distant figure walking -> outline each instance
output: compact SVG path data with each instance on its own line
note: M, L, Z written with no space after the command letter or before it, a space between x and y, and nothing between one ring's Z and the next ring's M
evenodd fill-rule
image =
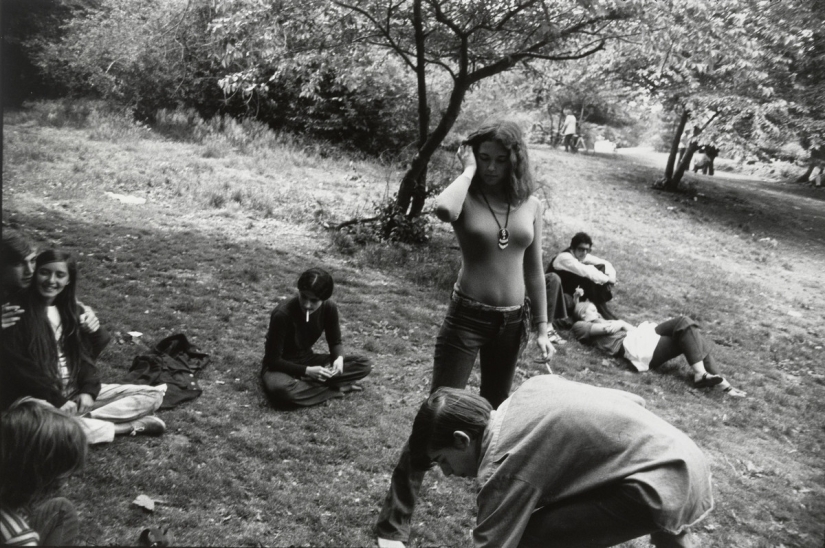
M265 345L265 353L262 363L261 377L265 393L273 404L279 406L312 406L334 398L342 397L345 393L363 390L357 381L367 376L371 371L371 361L365 357L344 355L337 304L331 299L335 283L329 273L319 268L313 268L302 273L297 282L297 295L279 304L271 314ZM315 354L311 348L323 333L326 338L329 349L329 354Z
M529 335L530 319L537 332L537 344L544 360L548 360L555 351L548 337L546 294L542 269L542 244L543 204L532 194L533 188L527 150L520 127L509 120L483 126L462 144L457 154L464 172L436 198L436 214L440 220L451 223L461 250L462 266L450 298L449 308L436 340L431 391L443 386L465 388L479 354L481 377L480 395L495 408L508 397L519 355ZM376 527L380 547L403 546L410 533L410 522L425 470L414 467L410 460L409 445L405 443Z
M565 117L565 118L561 132L564 137L563 141L566 152L577 152L576 144L577 120L571 109L567 108L563 108L562 113Z

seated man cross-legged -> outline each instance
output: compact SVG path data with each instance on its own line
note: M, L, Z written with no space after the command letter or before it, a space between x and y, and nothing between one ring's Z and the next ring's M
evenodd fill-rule
M303 272L298 281L298 295L279 304L271 314L269 329L266 339L261 375L264 390L272 403L279 406L312 406L343 395L347 392L360 391L361 387L355 382L369 375L372 365L367 358L352 356L344 357L340 331L338 307L330 298L335 284L330 274L318 267ZM324 333L331 353L327 354L317 354L312 351L313 345Z
M616 281L616 271L610 262L595 256L591 253L593 245L591 237L583 232L579 232L572 238L570 246L551 259L546 270L546 280L548 296L548 305L552 302L551 291L555 292L554 283L561 282L561 287L566 299L568 310L571 306L572 296L577 287L581 287L584 292L584 299L594 303L602 316L608 319L616 319L615 315L608 309L606 303L612 299L612 289ZM550 320L562 318L563 314L557 313ZM558 281L552 274L558 275Z
M486 400L468 391L441 387L422 405L415 419L409 446L416 466L438 465L444 474L478 478L477 519L473 537L475 547L608 547L648 534L656 547L688 547L693 545L687 528L705 517L713 507L710 468L700 448L685 434L644 408L644 399L622 391L590 386L546 374L529 379L494 411Z

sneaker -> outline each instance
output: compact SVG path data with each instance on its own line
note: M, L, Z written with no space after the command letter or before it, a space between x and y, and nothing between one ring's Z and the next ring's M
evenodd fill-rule
M718 375L708 374L710 373L704 373L699 379L694 381L695 388L709 388L717 385L723 382L724 378Z
M131 422L132 429L129 435L134 436L139 434L143 435L158 436L163 434L166 430L166 425L161 419L153 415L149 415Z
M381 538L382 537L377 537L377 544L379 548L405 548L405 544L401 541Z
M567 341L564 339L553 329L548 331L547 335L550 343L557 345L564 345Z
M738 398L744 398L747 394L743 391L736 389L730 386L723 390L724 394L731 397Z

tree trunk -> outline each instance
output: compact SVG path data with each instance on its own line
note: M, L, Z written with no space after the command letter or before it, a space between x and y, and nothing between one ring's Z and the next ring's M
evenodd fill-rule
M668 186L667 182L671 181L680 143L690 112L686 109L684 109L680 117L679 123L671 144L670 155L669 155L665 170L665 188L669 187ZM681 173L685 173L683 169ZM687 158L687 152L685 156ZM678 185L678 180L676 184Z
M454 85L448 106L441 118L438 125L428 137L424 144L418 151L402 179L398 194L397 204L401 210L407 212L408 217L412 218L420 214L423 209L424 200L426 196L426 186L420 188L419 183L422 173L425 177L429 161L454 124L460 112L461 106L469 84L466 80L456 80Z
M454 82L453 88L448 105L435 129L426 138L419 148L401 182L398 193L396 203L400 210L407 213L408 218L413 218L421 214L426 196L426 174L429 161L454 124L460 112L464 97L472 82L468 77L468 40L464 36L459 52L459 70ZM418 68L423 79L424 74L423 25L422 27L421 42L417 41L417 56L420 60ZM419 96L419 105L423 104Z
M810 163L807 168L805 173L794 180L793 182L798 183L807 183L815 167L813 163Z

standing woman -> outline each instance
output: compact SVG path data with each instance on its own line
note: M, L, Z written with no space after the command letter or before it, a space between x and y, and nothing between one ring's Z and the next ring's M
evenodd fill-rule
M77 264L70 254L56 250L47 250L38 255L31 287L22 297L23 314L16 324L2 331L0 375L0 409L6 410L17 398L28 396L43 400L79 419L90 444L112 441L116 434L138 434L159 435L165 431L165 424L152 414L162 403L167 385L152 386L108 384L102 385L95 361L112 337L102 328L93 310L76 301Z
M529 336L530 311L533 311L532 323L537 332L537 343L544 359L549 359L555 351L548 338L546 293L542 257L542 204L532 193L532 180L526 147L520 127L509 120L483 126L466 140L457 153L464 172L436 198L436 213L439 219L452 224L462 255L462 266L451 296L448 311L437 338L431 392L440 387L465 388L476 359L480 353L481 394L495 408L508 397L521 347ZM379 546L402 546L409 536L411 516L425 471L412 467L408 442L403 449L377 524Z

